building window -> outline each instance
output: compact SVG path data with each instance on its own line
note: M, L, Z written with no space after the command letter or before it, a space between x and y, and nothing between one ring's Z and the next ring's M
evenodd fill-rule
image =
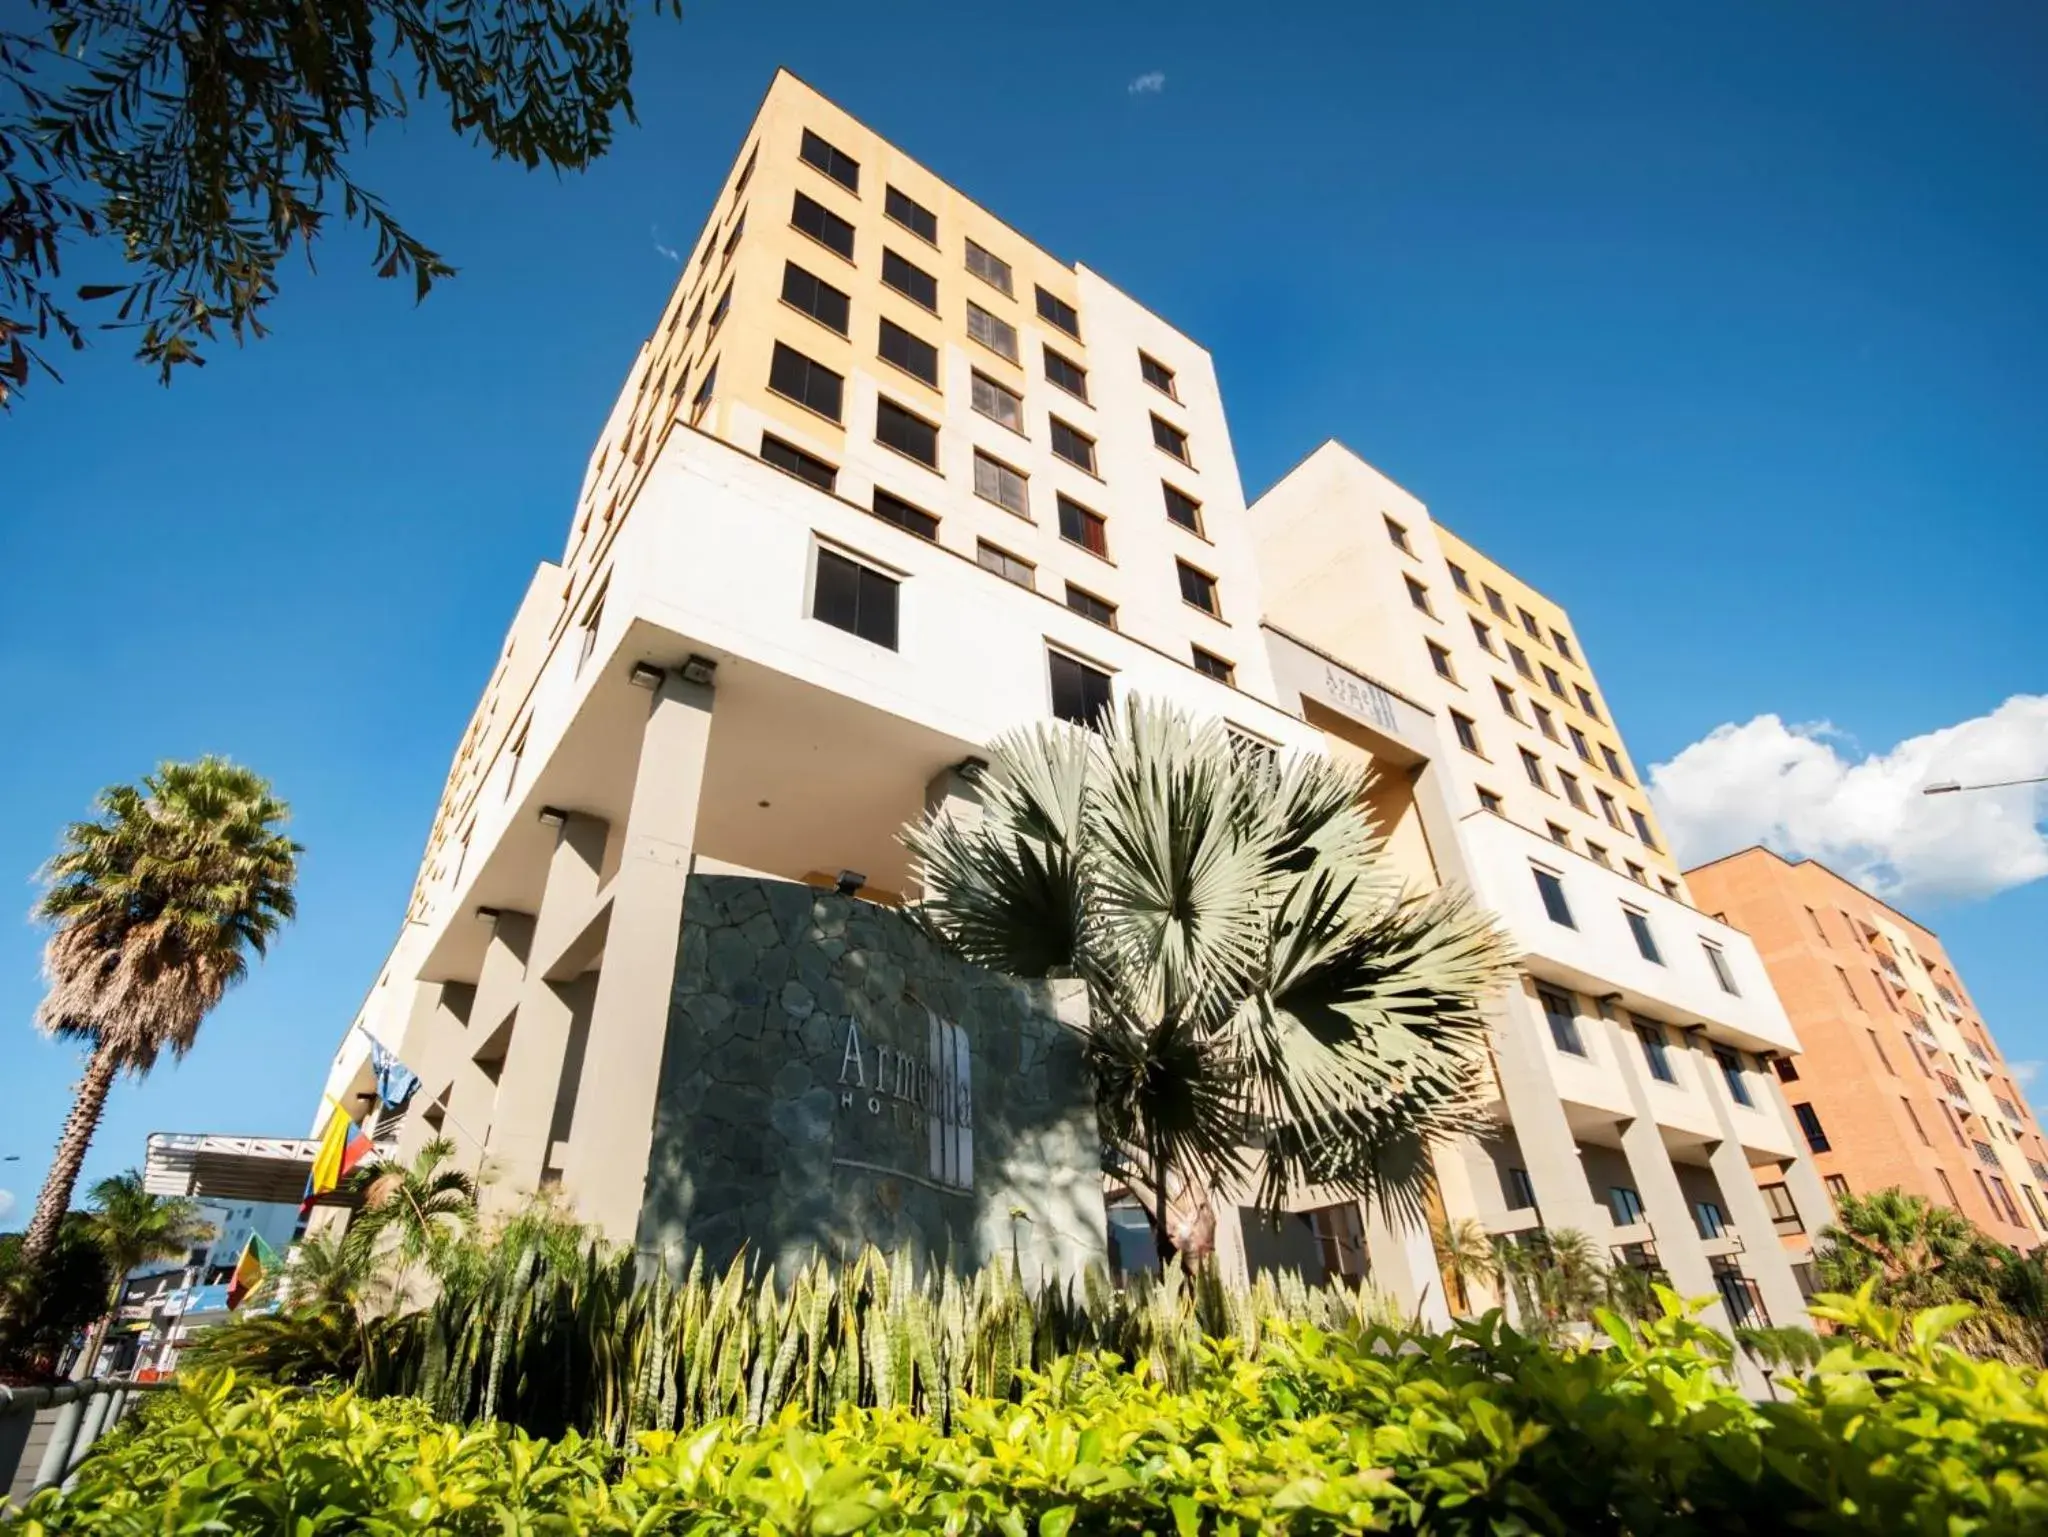
M894 449L935 470L938 465L938 426L884 397L877 400L876 442Z
M823 172L850 190L858 193L859 163L806 127L803 132L800 151L801 159Z
M1625 918L1640 955L1646 960L1659 965L1663 963L1647 914L1634 908L1623 907Z
M1106 521L1103 517L1062 494L1057 497L1059 527L1062 538L1080 546L1095 555L1107 558Z
M875 515L929 541L936 541L939 524L936 517L887 491L877 486L873 492L872 509Z
M1541 761L1534 753L1525 748L1518 750L1527 778L1531 784L1547 792L1548 788Z
M1575 1005L1570 995L1543 987L1538 994L1555 1046L1559 1051L1585 1058L1587 1054L1578 1025Z
M1577 777L1568 772L1559 770L1558 777L1569 803L1583 812L1590 812Z
M710 315L707 333L707 339L717 331L729 312L732 294L732 284L728 283L716 302Z
M1014 468L977 449L974 462L975 490L977 495L1021 516L1028 517L1027 477Z
M892 250L884 248L882 265L882 279L885 285L895 290L927 310L937 311L937 281L934 276L911 263Z
M1584 761L1590 764L1594 761L1593 754L1588 739L1577 726L1568 726L1568 731L1574 751ZM1641 817L1637 813L1637 822L1641 824ZM1644 838L1645 843L1651 843L1650 839Z
M1781 1236L1795 1235L1806 1230L1786 1184L1781 1182L1758 1187L1776 1232Z
M827 492L833 491L836 483L836 467L778 438L764 433L760 457L765 461Z
M1508 620L1510 616L1506 605L1500 593L1489 585L1483 584L1485 600L1490 611L1503 620Z
M1012 269L1010 265L970 238L965 241L965 266L968 271L1007 296L1014 296Z
M1832 943L1816 911L1810 907L1805 907L1805 911L1815 932L1825 945L1832 947Z
M1877 1033L1874 1029L1867 1029L1866 1033L1875 1053L1889 1075L1898 1076L1896 1068L1892 1065Z
M1599 722L1602 718L1592 695L1583 685L1573 684L1574 693L1583 712L1590 718Z
M1619 782L1630 783L1629 777L1614 748L1606 744L1602 744L1601 751L1608 772Z
M1542 631L1535 616L1525 608L1518 608L1517 612L1523 629L1532 639L1541 640L1542 636Z
M1500 814L1504 805L1498 793L1484 787L1475 787L1478 801L1482 810L1495 814Z
M1937 1169L1936 1173L1945 1193L1948 1205L1954 1210L1958 1212L1962 1210L1952 1184L1945 1170Z
M1439 675L1449 681L1456 681L1450 654L1445 648L1432 641L1427 641L1426 645L1433 670Z
M1410 543L1407 528L1390 517L1383 514L1383 519L1390 541L1398 549L1404 553L1412 555L1414 552Z
M1670 1059L1667 1041L1662 1027L1654 1023L1637 1020L1633 1022L1635 1031L1641 1041L1646 1062L1653 1077L1668 1084L1676 1084L1676 1077Z
M1482 755L1480 744L1473 719L1453 710L1450 715L1456 737L1461 747L1472 753Z
M1546 823L1546 833L1552 842L1566 848L1570 847L1570 835L1568 829L1558 823Z
M854 259L855 239L854 228L850 223L799 191L795 196L791 222L795 227L831 250L850 261Z
M885 193L885 213L887 217L901 225L929 243L936 244L937 223L935 214L893 186L887 186Z
M1041 286L1036 286L1036 308L1038 316L1076 339L1080 337L1078 312L1075 307L1053 295Z
M1086 370L1049 346L1043 349L1044 370L1048 381L1086 402L1088 398Z
M821 548L819 552L811 617L887 649L897 650L900 582L833 551Z
M1065 597L1066 606L1071 610L1094 622L1112 630L1116 628L1116 606L1070 582L1066 584Z
M979 540L977 548L977 563L984 569L992 571L1013 583L1029 590L1035 590L1035 568L1032 564L985 540Z
M1586 846L1587 853L1595 862L1603 867L1611 868L1611 861L1609 852L1605 847L1589 841Z
M1183 463L1191 463L1187 435L1155 414L1152 418L1152 437L1156 446Z
M1498 656L1499 652L1495 644L1490 628L1476 617L1470 619L1475 638L1483 649L1489 653Z
M1838 909L1839 914L1853 941L1858 947L1868 950L1868 946L1864 938L1861 927L1847 912Z
M1527 654L1516 644L1510 641L1505 644L1511 661L1517 673L1524 678L1533 681L1534 673Z
M1640 865L1630 860L1625 864L1626 872L1630 879L1641 885L1648 885L1646 870Z
M1495 687L1498 700L1504 713L1519 722L1521 718L1513 692L1505 685L1496 680Z
M1546 738L1554 742L1560 741L1556 728L1555 719L1547 708L1532 700L1531 710L1539 729Z
M1647 847L1654 849L1660 848L1646 816L1640 809L1631 808L1630 815L1638 838ZM1590 754L1584 752L1582 747L1582 755L1590 758ZM1575 730L1574 737L1578 738Z
M756 142L733 185L732 195L735 202L748 184L755 168L761 146Z
M841 419L844 380L842 376L778 341L774 348L769 381L771 390L835 422Z
M793 262L787 262L785 266L781 297L784 301L843 336L848 334L850 299L848 295L826 283Z
M1923 1145L1931 1147L1932 1142L1910 1101L1902 1096L1900 1102L1910 1123Z
M1144 381L1170 398L1178 400L1175 372L1148 354L1139 352L1141 375Z
M1179 585L1183 600L1213 617L1220 617L1220 602L1215 578L1182 561L1176 561Z
M1473 595L1468 573L1455 562L1447 562L1448 569L1455 588L1458 592L1468 597Z
M1425 585L1412 577L1405 577L1404 581L1412 606L1427 615L1434 616Z
M1605 791L1595 791L1602 815L1607 822L1618 830L1622 830L1623 826L1617 805L1613 798Z
M1860 999L1846 970L1836 965L1835 970L1843 988L1854 1006L1860 1011L1864 1011Z
M689 426L697 426L714 398L719 364L714 360L701 381L691 403Z
M1023 432L1021 396L978 370L971 374L971 399L974 410L1014 431Z
M1555 669L1546 664L1541 669L1547 687L1554 695L1562 701L1568 697L1561 678Z
M2023 1218L2010 1196L2008 1188L1998 1174L1987 1175L1989 1184L1998 1201L1999 1206L2009 1222L2016 1227L2024 1227Z
M1503 1169L1503 1193L1509 1210L1533 1209L1537 1203L1532 1183L1526 1169L1510 1166Z
M1191 496L1168 483L1162 482L1162 487L1166 512L1169 520L1199 535L1201 531L1200 503Z
M1048 655L1052 712L1057 719L1093 729L1112 704L1111 675L1062 652L1049 650Z
M1702 941L1702 948L1711 969L1721 990L1733 996L1740 996L1740 992L1725 954L1721 947L1709 941Z
M1721 1068L1723 1076L1733 1099L1740 1105L1753 1108L1754 1103L1745 1075L1743 1059L1739 1052L1729 1048L1716 1046L1714 1050L1714 1055ZM1823 1147L1816 1147L1814 1151L1825 1151Z
M1050 421L1052 451L1059 457L1091 474L1096 470L1095 440L1054 416Z
M1560 875L1539 866L1533 868L1534 878L1545 910L1551 921L1569 928L1577 928L1568 903Z
M1839 1202L1851 1194L1851 1189L1846 1176L1837 1173L1824 1176L1823 1181L1824 1188L1832 1201Z
M1794 1062L1789 1056L1775 1056L1772 1060L1772 1066L1780 1081L1788 1083L1798 1081L1800 1075Z
M1683 901L1677 881L1668 877L1660 877L1660 886L1666 895L1676 901Z
M939 382L938 348L883 317L879 324L878 352L881 358L935 388Z
M1018 361L1018 340L1014 327L970 301L968 305L968 330L970 337L997 354L1012 362Z
M1813 1153L1824 1153L1829 1151L1831 1145L1812 1106L1807 1103L1800 1103L1792 1106L1797 1122Z
M721 250L720 263L721 272L732 257L745 232L746 214L742 209L733 225Z
M1613 1186L1609 1190L1609 1205L1616 1226L1621 1227L1635 1226L1645 1221L1645 1215L1639 1193L1631 1187Z
M1227 685L1234 685L1234 667L1232 663L1200 647L1193 647L1193 662L1197 671Z

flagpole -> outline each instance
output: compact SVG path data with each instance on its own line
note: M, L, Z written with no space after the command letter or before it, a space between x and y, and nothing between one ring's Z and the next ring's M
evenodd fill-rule
M444 1120L451 1124L469 1140L477 1151L478 1159L474 1178L480 1185L488 1152L487 1144L460 1121L446 1104L440 1104L435 1107L439 1109ZM396 1054L358 1019L352 1023L351 1030L361 1031L373 1047L381 1048L396 1060Z

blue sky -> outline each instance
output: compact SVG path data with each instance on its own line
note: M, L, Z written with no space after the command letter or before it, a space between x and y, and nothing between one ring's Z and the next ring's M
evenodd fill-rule
M1909 821L1924 808L1905 779L1967 742L1970 762L2048 761L2043 716L1994 710L2012 696L2048 692L2039 598L2048 577L2048 117L2048 10L2036 4L1467 5L1282 8L1040 5L971 19L957 6L744 6L707 0L642 32L638 127L591 173L566 181L491 164L422 121L379 140L357 170L463 272L419 309L344 235L288 280L267 340L160 390L111 337L0 421L0 704L8 724L0 862L25 913L36 867L97 788L172 756L227 752L274 778L307 846L300 921L179 1066L116 1089L87 1177L136 1163L151 1129L299 1132L327 1059L393 935L450 754L534 561L557 554L590 444L676 273L658 247L687 248L775 64L785 63L1049 247L1095 267L1213 348L1249 490L1261 490L1324 437L1337 435L1425 499L1437 516L1567 604L1639 763L1660 762L1734 724L1740 805L1699 806L1695 838L1746 838L1757 819L1888 880L1931 842L1823 825L1831 772ZM1906 905L1939 929L2012 1058L2048 1059L2038 798L1972 811ZM38 934L10 919L0 939L0 1184L26 1213L67 1109L76 1056L32 1033Z

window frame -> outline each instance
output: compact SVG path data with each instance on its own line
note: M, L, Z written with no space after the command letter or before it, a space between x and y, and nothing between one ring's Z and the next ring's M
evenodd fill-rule
M977 538L976 564L979 569L991 572L1012 585L1036 592L1036 564L985 538ZM1024 573L1023 581L1011 573L1010 567L1015 567ZM995 566L987 558L992 555L999 558L1004 564Z
M935 213L893 185L885 182L884 217L936 249L938 245L938 221ZM912 220L902 217L895 205L900 202L931 223L929 233Z
M786 259L779 299L781 303L842 338L850 337L851 296L793 261ZM814 294L828 294L838 301L840 322L836 324L813 308L791 297L792 278L807 279Z
M790 225L813 242L849 263L855 263L858 247L857 232L853 224L801 190L795 190ZM818 211L819 231L808 229L801 220L807 208ZM827 232L835 232L835 226L843 227L848 248L844 250L827 237Z
M1024 421L1024 404L1022 395L997 378L978 369L970 369L970 408L977 414L1021 436L1026 436ZM1010 421L984 408L979 397L983 386L993 393L1015 404L1015 422Z
M982 281L993 290L1015 300L1015 283L1014 266L969 236L965 236L963 250L963 265L965 270ZM976 264L976 254L985 259L981 267ZM992 272L1001 272L1001 282L994 276ZM984 265L992 271L981 270Z
M1060 539L1106 561L1111 559L1108 547L1106 517L1062 492L1056 492L1056 506ZM1097 534L1099 543L1091 543L1085 538L1076 538L1067 531L1068 515L1069 510L1078 515L1077 521L1084 530L1092 530Z
M902 600L903 576L844 547L815 540L811 600L807 612L809 618L886 650L901 654ZM853 574L851 623L843 623L820 612L825 597L827 572L843 566ZM864 608L871 584L878 593L885 588L888 593L886 639L880 638L863 625Z
M1034 284L1036 313L1039 318L1076 341L1082 340L1077 306L1071 305L1048 290L1041 284ZM1071 317L1071 323L1057 314L1048 312L1050 307Z
M782 472L827 494L836 494L836 478L839 467L771 432L763 431L762 446L757 458ZM797 462L793 464L786 464L770 457L768 451L771 444L792 456ZM807 472L804 466L815 466L825 471L828 478L822 482Z
M1048 344L1042 344L1042 369L1047 382L1084 404L1092 404L1087 387L1087 369ZM1061 369L1070 370L1078 382L1078 387L1057 375L1054 368L1055 360Z
M1214 575L1176 556L1177 583L1183 603L1219 621L1223 620L1219 580ZM1210 601L1207 605L1190 596L1188 590L1190 577L1194 577Z
M967 300L967 326L969 339L990 353L1014 365L1021 366L1019 336L1016 326L971 300ZM985 337L977 333L976 322L977 317L986 322L991 336ZM1008 336L1010 351L1005 351L989 337L1000 339L1005 332Z
M768 386L769 392L839 426L843 426L846 388L846 376L828 367L786 343L776 339L773 346ZM801 384L805 394L792 393L776 382L776 374L786 358L793 360L804 368ZM812 380L819 374L830 380L834 409L828 412L808 398Z
M1140 361L1141 379L1169 399L1179 403L1176 372L1141 348L1138 354ZM1150 369L1157 369L1164 377L1164 384L1152 377Z
M1098 723L1103 714L1113 711L1115 707L1114 673L1064 648L1049 645L1047 649L1048 663L1048 709L1052 717L1089 730L1100 730ZM1101 702L1080 718L1061 712L1059 705L1059 685L1056 674L1057 664L1062 662L1075 671L1083 689L1083 703L1086 707L1087 682L1092 678L1099 678L1103 685Z
M934 315L938 315L938 278L885 245L881 273L881 284L890 291ZM931 290L929 299L901 284L892 280L891 267L892 262L929 285Z
M888 396L877 394L875 440L878 445L888 449L933 472L940 472L940 424L912 410ZM927 430L930 434L931 456L928 460L911 449L884 436L884 414L892 411L905 420Z
M1155 448L1181 464L1193 469L1192 453L1188 434L1158 414L1151 413L1153 443ZM1171 441L1161 441L1162 431Z
M1118 632L1118 605L1069 579L1064 582L1063 603L1068 610L1093 623L1113 632Z
M1570 906L1568 894L1565 890L1563 873L1532 862L1530 868L1546 915L1552 923L1577 931L1579 927Z
M1161 484L1166 515L1169 522L1201 538L1207 538L1203 532L1202 501L1162 478ZM1184 521L1175 515L1176 498L1185 505L1193 521Z
M1541 983L1536 989L1540 1008L1548 1025L1553 1044L1559 1052L1590 1061L1590 1054L1580 1027L1575 994ZM1552 1005L1561 1005L1561 1011Z
M941 390L942 354L938 346L884 315L878 317L877 340L877 355L878 359L934 391ZM892 332L906 342L922 348L930 355L930 371L928 375L905 361L889 355L888 344Z
M1048 414L1049 434L1048 446L1055 458L1095 478L1100 478L1097 471L1097 440L1065 420ZM1063 437L1079 445L1084 457L1077 457L1062 448Z
M1028 522L1033 521L1029 509L1029 473L978 446L974 447L974 494L978 498ZM1019 486L1021 506L1015 507L997 497L987 495L982 489L979 469L984 462L1000 473L1015 479Z
M810 127L803 126L800 139L799 160L827 177L855 196L859 196L860 163ZM815 158L812 153L814 146L823 152L823 158ZM850 172L850 178L842 172L841 161Z

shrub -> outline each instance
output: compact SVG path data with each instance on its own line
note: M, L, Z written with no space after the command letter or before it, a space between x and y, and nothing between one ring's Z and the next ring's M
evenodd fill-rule
M402 1533L883 1534L916 1531L1031 1537L1133 1532L1703 1533L1729 1531L2030 1533L2048 1529L2048 1390L2036 1372L1967 1358L1938 1339L1961 1319L1941 1309L1910 1321L1861 1297L1828 1299L1827 1312L1845 1331L1788 1402L1753 1405L1727 1386L1728 1342L1690 1319L1665 1292L1662 1317L1633 1325L1607 1313L1600 1347L1554 1347L1503 1328L1497 1314L1432 1338L1372 1324L1268 1327L1252 1355L1230 1338L1201 1347L1184 1384L1105 1354L1073 1354L1024 1375L1018 1399L963 1398L945 1427L905 1406L841 1409L812 1426L798 1401L761 1426L730 1416L687 1433L643 1432L629 1453L573 1433L545 1442L506 1425L450 1426L420 1403L252 1386L224 1374L189 1386L86 1465L73 1495L41 1494L9 1532L21 1536L195 1532Z

